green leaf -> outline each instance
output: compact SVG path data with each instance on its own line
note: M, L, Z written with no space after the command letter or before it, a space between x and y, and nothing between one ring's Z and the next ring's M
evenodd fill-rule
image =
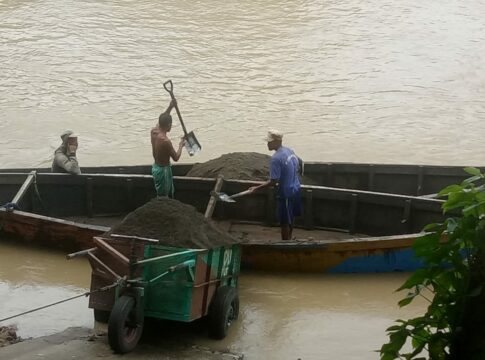
M403 307L407 305L412 302L412 300L418 295L415 293L408 293L406 297L398 302L398 305L401 307Z
M464 171L467 173L471 175L478 176L476 175L481 175L481 171L477 168L473 167L466 167L465 166Z
M407 333L404 328L400 331L398 331L390 335L391 344L392 344L395 351L398 352L402 347L405 343L407 338Z
M397 291L400 291L404 289L410 289L416 287L414 286L425 284L429 278L428 275L429 275L427 270L425 269L418 269L408 278L402 286L397 289Z
M395 331L400 330L403 328L403 325L393 325L386 329L387 332Z
M459 185L453 184L454 185L450 185L441 190L438 194L438 196L443 196L448 195L448 194L457 192L462 191L463 187Z
M381 358L381 360L393 360L399 357L399 353L398 350L395 345L391 340L390 342L383 345L380 350Z

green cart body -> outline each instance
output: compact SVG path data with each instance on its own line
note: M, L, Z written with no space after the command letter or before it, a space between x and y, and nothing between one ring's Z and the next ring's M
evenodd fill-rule
M91 288L89 307L94 309L96 321L108 322L108 336L111 347L118 353L129 352L135 347L140 337L145 317L186 322L190 322L203 317L208 316L209 335L215 338L224 338L231 322L237 318L239 309L239 301L237 292L240 267L240 246L236 243L209 249L184 249L161 245L152 239L115 235L106 238L94 237L96 247L69 255L68 257L87 256L92 267Z
M218 286L226 286L237 288L238 277L240 266L240 249L238 244L228 248L220 247L215 249L200 251L186 249L183 253L180 249L157 245L147 245L145 249L144 259L154 258L170 254L180 254L169 258L165 258L145 264L143 271L143 280L154 282L145 287L144 306L145 316L164 319L188 322L198 319L208 314L210 302ZM158 276L166 272L170 268L181 264L188 264L187 268L182 265L180 270L171 272L160 278L153 281Z

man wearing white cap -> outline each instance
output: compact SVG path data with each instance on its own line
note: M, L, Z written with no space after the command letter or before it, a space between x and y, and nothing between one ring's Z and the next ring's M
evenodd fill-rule
M295 155L293 150L282 145L283 134L276 130L269 130L266 138L268 149L276 151L271 158L270 167L270 179L261 185L250 188L253 192L266 187L278 185L278 218L280 223L282 240L288 240L292 238L294 218L301 215L300 184L299 177L299 173L301 166L301 159Z
M55 173L69 173L75 175L82 174L76 157L76 153L78 146L78 142L77 137L72 131L68 130L61 134L62 144L55 150L53 162L51 171Z

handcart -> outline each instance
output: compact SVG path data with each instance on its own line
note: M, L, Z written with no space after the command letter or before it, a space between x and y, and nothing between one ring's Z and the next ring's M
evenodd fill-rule
M161 245L157 240L133 236L113 235L106 237L94 237L95 247L68 255L68 258L87 256L92 267L91 292L88 307L93 308L96 321L108 322L108 337L111 348L117 353L126 353L134 349L141 337L145 317L188 322L207 316L209 335L214 338L221 339L225 337L232 322L238 318L239 308L238 285L238 276L240 268L240 248L237 244L208 249L184 249Z

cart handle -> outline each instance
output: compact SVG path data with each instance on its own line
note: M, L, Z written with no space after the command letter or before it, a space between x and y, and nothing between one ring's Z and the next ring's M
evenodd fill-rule
M176 256L194 253L208 251L205 249L189 249L191 250L186 250L179 252L160 256L147 259L140 260L134 263L134 265L137 265L144 264L160 260L165 259Z
M159 243L159 240L155 239L142 237L136 236L127 235L115 234L110 234L110 236L116 238L133 239L150 242L155 243Z
M84 256L88 256L89 253L93 252L98 249L96 248L92 248L84 250L83 250L66 255L66 258L69 260L77 257Z
M196 260L192 259L183 262L179 264L169 267L169 269L152 279L147 282L151 284L168 274L181 269L188 268L189 270L193 267L195 267L195 261Z

